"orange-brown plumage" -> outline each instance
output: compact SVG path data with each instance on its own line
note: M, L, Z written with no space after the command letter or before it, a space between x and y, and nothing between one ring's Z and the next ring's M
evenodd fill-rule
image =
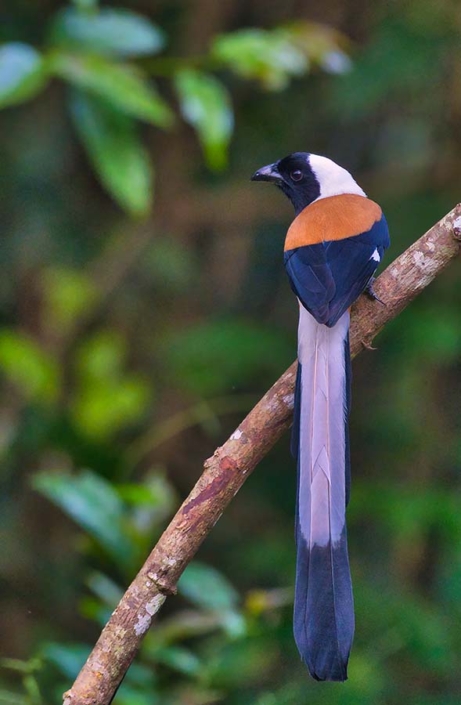
M342 194L320 199L312 203L302 210L292 223L287 233L284 247L285 251L308 245L316 244L326 241L340 240L367 232L382 216L382 211L379 205L373 201L363 196L352 194Z

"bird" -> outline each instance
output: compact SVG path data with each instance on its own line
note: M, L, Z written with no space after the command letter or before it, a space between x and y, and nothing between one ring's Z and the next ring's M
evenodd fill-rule
M296 152L256 171L250 179L275 184L294 205L295 217L287 231L284 248L284 261L291 287L299 302L298 364L295 388L291 450L297 462L296 541L296 569L294 611L294 636L299 653L311 676L318 681L345 681L355 628L353 595L347 543L346 512L350 491L350 467L348 421L351 377L349 339L350 306L365 290L376 299L373 289L374 274L390 241L387 223L380 206L369 198L348 171L327 157L305 152Z

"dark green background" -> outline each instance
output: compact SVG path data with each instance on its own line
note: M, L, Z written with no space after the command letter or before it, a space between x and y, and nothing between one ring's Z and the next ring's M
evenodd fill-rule
M201 470L202 464L295 356L297 306L283 271L282 240L292 216L289 203L272 188L248 182L254 169L298 149L324 154L350 169L368 194L383 206L393 240L387 264L461 200L461 14L458 2L329 0L319 3L244 0L139 1L126 4L164 29L167 46L160 56L122 58L145 67L178 118L170 130L130 121L155 168L154 208L141 218L132 217L103 190L78 138L68 109L69 86L55 78L32 99L0 112L0 207L2 276L0 280L0 477L2 485L0 516L0 650L5 659L0 674L0 703L59 703L113 606ZM379 350L362 354L354 363L351 433L353 488L348 517L357 624L347 684L314 684L301 665L291 637L295 472L286 437L257 469L204 544L177 597L168 601L115 702L121 705L199 705L207 703L266 705L364 704L455 705L461 695L461 380L460 265L454 263L376 341ZM255 26L271 30L293 20L314 21L339 30L337 40L353 61L350 72L334 76L317 63L274 91L252 77L240 77L208 57L215 36ZM226 167L224 138L208 160L219 171L207 169L195 132L181 120L173 84L178 66L205 66L227 87L235 110L235 126ZM47 53L51 44L50 25L63 3L21 1L0 10L0 40L26 42ZM120 168L125 200L135 187Z

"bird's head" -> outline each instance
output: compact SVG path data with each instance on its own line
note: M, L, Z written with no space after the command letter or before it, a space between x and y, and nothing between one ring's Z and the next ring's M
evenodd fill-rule
M281 189L293 204L296 215L312 202L318 199L346 193L365 196L365 194L355 181L349 172L331 160L325 157L304 152L296 152L274 163L258 169L250 179L254 181L267 181L273 183Z

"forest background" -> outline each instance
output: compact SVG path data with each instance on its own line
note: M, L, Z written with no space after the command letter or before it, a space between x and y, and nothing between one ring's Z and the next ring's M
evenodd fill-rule
M326 155L347 167L387 215L392 238L387 264L461 199L461 10L458 2L331 0L321 2L249 0L165 0L113 3L7 0L0 10L0 200L2 278L0 282L0 503L0 704L52 705L72 682L113 607L200 472L202 464L295 356L297 307L283 271L282 246L292 209L281 194L248 180L255 169L298 149ZM168 601L115 699L116 705L271 705L362 704L455 705L461 691L461 429L459 406L461 395L460 263L451 267L377 338L378 350L364 353L354 364L351 434L353 488L348 517L357 624L348 683L319 685L308 678L292 640L295 469L285 437L250 478L180 581L178 597Z

